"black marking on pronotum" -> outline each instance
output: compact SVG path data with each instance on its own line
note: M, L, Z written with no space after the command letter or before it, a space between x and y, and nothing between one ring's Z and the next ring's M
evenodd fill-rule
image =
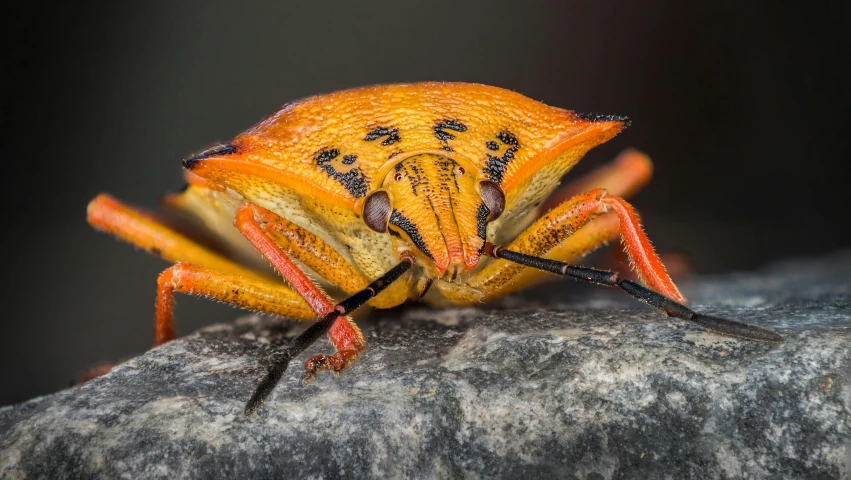
M593 122L607 122L616 121L623 122L627 127L631 123L630 119L626 116L612 115L608 115L593 113L586 113L574 112L574 114L586 121Z
M504 144L509 146L501 157L497 157L488 153L488 162L483 170L487 177L491 180L499 185L503 182L504 173L508 164L513 160L515 153L519 150L520 145L516 137L511 132L503 131L495 136Z
M397 142L401 142L402 140L399 134L399 130L396 128L387 128L382 126L378 126L371 131L364 137L364 141L373 141L385 136L389 137L381 142L381 146L387 146Z
M452 134L443 130L451 130L457 132L464 132L467 130L467 126L455 119L445 119L440 121L433 127L433 131L436 138L444 143L456 137Z
M478 209L476 214L477 226L477 233L480 238L484 241L486 241L486 234L487 220L491 210L487 207L483 202ZM483 241L482 248L485 246Z
M404 231L410 238L418 249L431 260L434 261L434 257L427 247L415 224L396 210L393 210L389 223L398 227Z
M486 147L490 150L494 151L498 151L500 147L499 146L496 141L489 141L487 142L486 143Z
M350 155L345 155L343 158L343 164L347 165L351 165L352 164L357 160L358 156L353 154L348 154Z
M503 143L507 145L514 146L518 146L518 140L514 135L509 132L504 132L497 133L497 138Z
M328 175L339 183L355 198L360 198L366 195L368 188L365 175L359 167L355 167L344 173L337 170L331 162L340 155L339 149L335 148L328 149L324 147L315 153L314 158L318 166L324 170ZM343 162L345 164L345 156Z
M324 147L317 152L314 157L318 164L322 164L330 161L339 156L340 152L337 148L328 149Z
M183 160L183 167L190 170L195 167L198 162L207 158L215 156L234 154L238 151L237 147L231 144L222 144L210 148L190 158Z

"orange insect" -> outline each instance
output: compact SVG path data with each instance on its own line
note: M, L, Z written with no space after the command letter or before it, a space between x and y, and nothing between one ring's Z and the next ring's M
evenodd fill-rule
M634 209L623 199L649 181L650 160L636 151L625 152L609 166L569 186L544 205L564 175L590 149L614 137L628 124L625 117L584 115L546 105L505 89L466 83L423 83L369 87L316 96L285 106L237 138L182 161L187 188L166 198L167 205L193 218L218 240L218 249L193 240L149 215L102 194L88 204L89 223L175 264L158 276L155 322L155 346L173 339L173 298L175 292L202 295L251 310L310 321L319 318L276 357L245 409L252 413L272 391L292 359L327 332L337 353L312 357L305 362L305 383L322 370L339 372L352 364L365 347L364 339L349 314L363 304L385 309L419 297L432 304L477 304L514 292L550 273L607 286L617 286L668 315L693 322L720 334L757 341L781 342L776 333L750 325L695 313L683 305L685 301L648 241ZM620 278L616 273L568 264L618 236L642 284ZM324 287L350 296L337 304L304 271L311 271ZM258 266L256 251L286 280L285 284Z

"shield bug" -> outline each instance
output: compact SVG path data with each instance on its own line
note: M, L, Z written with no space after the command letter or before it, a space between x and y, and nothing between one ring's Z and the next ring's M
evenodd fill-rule
M543 104L513 92L490 86L460 83L419 83L368 87L313 97L286 105L228 143L210 148L183 161L186 189L166 197L166 205L191 217L217 240L217 250L103 193L87 206L90 224L174 263L158 277L155 322L155 345L173 339L173 299L175 292L197 294L256 311L315 322L278 354L245 408L249 414L271 393L292 359L327 333L337 352L313 357L305 362L305 383L322 370L340 372L353 363L366 344L350 313L365 304L385 309L419 297L432 304L477 304L514 292L546 275L554 274L619 289L671 316L696 323L713 332L749 340L781 342L776 332L691 311L646 237L635 210L623 199L647 183L651 169L649 158L635 151L625 152L610 165L557 191L561 177L591 149L620 133L629 123L625 117L581 114ZM617 273L570 264L587 252L619 237L640 282L623 279ZM286 281L281 281L254 265L258 251ZM337 304L311 278L347 297Z

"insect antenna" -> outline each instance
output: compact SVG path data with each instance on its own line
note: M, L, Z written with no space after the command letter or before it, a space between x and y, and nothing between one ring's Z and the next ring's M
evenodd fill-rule
M620 278L617 273L586 267L573 266L563 262L533 256L508 250L488 242L483 250L485 255L582 281L605 286L615 286L619 287L635 298L660 310L670 316L693 322L712 332L733 337L762 342L781 343L783 338L773 331L735 321L697 313L687 307L635 282Z
M403 255L401 262L371 283L364 289L354 294L337 304L335 308L309 327L297 337L293 341L285 350L277 352L272 356L272 364L247 403L245 409L246 416L252 414L269 396L287 369L290 361L299 355L329 331L337 319L352 312L380 293L399 278L414 265L414 255Z

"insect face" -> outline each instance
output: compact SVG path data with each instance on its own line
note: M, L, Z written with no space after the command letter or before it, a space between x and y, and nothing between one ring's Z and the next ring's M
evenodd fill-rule
M483 199L483 193L487 194L489 201L493 203L494 192L489 191L490 184L482 192L481 179L449 157L433 154L420 154L402 160L390 169L381 185L381 190L372 194L377 200L365 202L364 219L369 218L373 212L382 209L380 195L385 191L389 194L390 208L388 219L388 232L420 253L426 270L434 277L455 276L477 265L485 242L485 228L491 210Z

